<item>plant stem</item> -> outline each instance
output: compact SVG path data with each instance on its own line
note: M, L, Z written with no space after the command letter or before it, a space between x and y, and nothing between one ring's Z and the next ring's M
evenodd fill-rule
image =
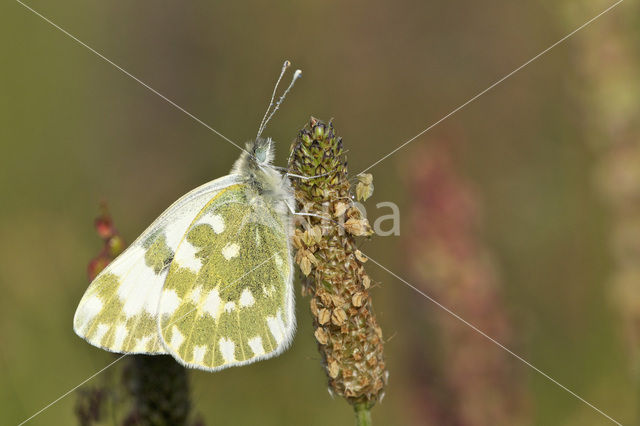
M372 425L370 408L365 404L354 404L354 409L356 417L356 426L370 426Z
M635 350L632 350L633 356L632 354L633 362L633 372L634 382L636 393L636 401L635 420L634 424L638 425L640 426L640 401L640 384L640 358L637 354Z

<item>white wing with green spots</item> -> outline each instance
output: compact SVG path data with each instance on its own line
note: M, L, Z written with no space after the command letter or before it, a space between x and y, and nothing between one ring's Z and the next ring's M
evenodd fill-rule
M158 327L166 350L186 366L212 371L253 362L278 355L289 345L295 330L292 262L289 247L289 220L286 215L278 214L265 198L259 196L245 184L237 184L224 189L209 201L195 217L177 248L160 298Z
M158 334L157 313L161 291L179 243L193 220L203 207L218 193L223 189L238 182L238 175L230 175L200 186L182 197L172 205L145 230L140 237L98 275L90 285L79 304L74 317L74 331L93 345L114 352L139 353L167 353Z

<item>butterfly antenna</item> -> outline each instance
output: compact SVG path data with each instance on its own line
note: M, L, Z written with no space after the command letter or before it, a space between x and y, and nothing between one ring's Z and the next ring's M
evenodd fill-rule
M302 76L302 71L298 69L294 73L291 81L289 85L277 102L274 106L267 118L264 120L258 133L258 138L262 134L268 123L280 106L294 85L297 80Z
M273 106L273 102L275 98L276 92L282 78L287 69L291 64L289 60L285 60L284 62L279 76L274 87L272 95L267 109L260 124L257 136L257 139L261 135L266 125L267 117L270 111Z

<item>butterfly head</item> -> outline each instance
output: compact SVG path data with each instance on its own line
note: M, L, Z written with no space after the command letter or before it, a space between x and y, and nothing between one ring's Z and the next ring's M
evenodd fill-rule
M231 173L238 174L246 185L253 191L274 207L278 212L286 213L289 211L288 206L294 206L293 193L288 179L271 164L274 158L274 143L272 139L268 138L258 138L246 144L246 149L235 163Z
M243 152L235 163L231 172L237 174L246 175L255 175L255 174L270 168L274 157L274 144L272 139L268 138L256 138L258 139L246 143L244 152Z
M251 148L253 158L258 166L270 165L273 160L274 155L273 152L273 141L269 138L257 138L253 143Z

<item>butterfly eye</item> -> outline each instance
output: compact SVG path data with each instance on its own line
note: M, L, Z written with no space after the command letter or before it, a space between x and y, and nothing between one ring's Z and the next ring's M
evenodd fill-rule
M258 163L265 163L266 161L266 156L267 152L266 147L264 145L256 147L255 154L256 159Z
M254 155L256 160L259 164L263 164L269 162L269 153L271 145L270 140L259 140L256 144L254 150Z

